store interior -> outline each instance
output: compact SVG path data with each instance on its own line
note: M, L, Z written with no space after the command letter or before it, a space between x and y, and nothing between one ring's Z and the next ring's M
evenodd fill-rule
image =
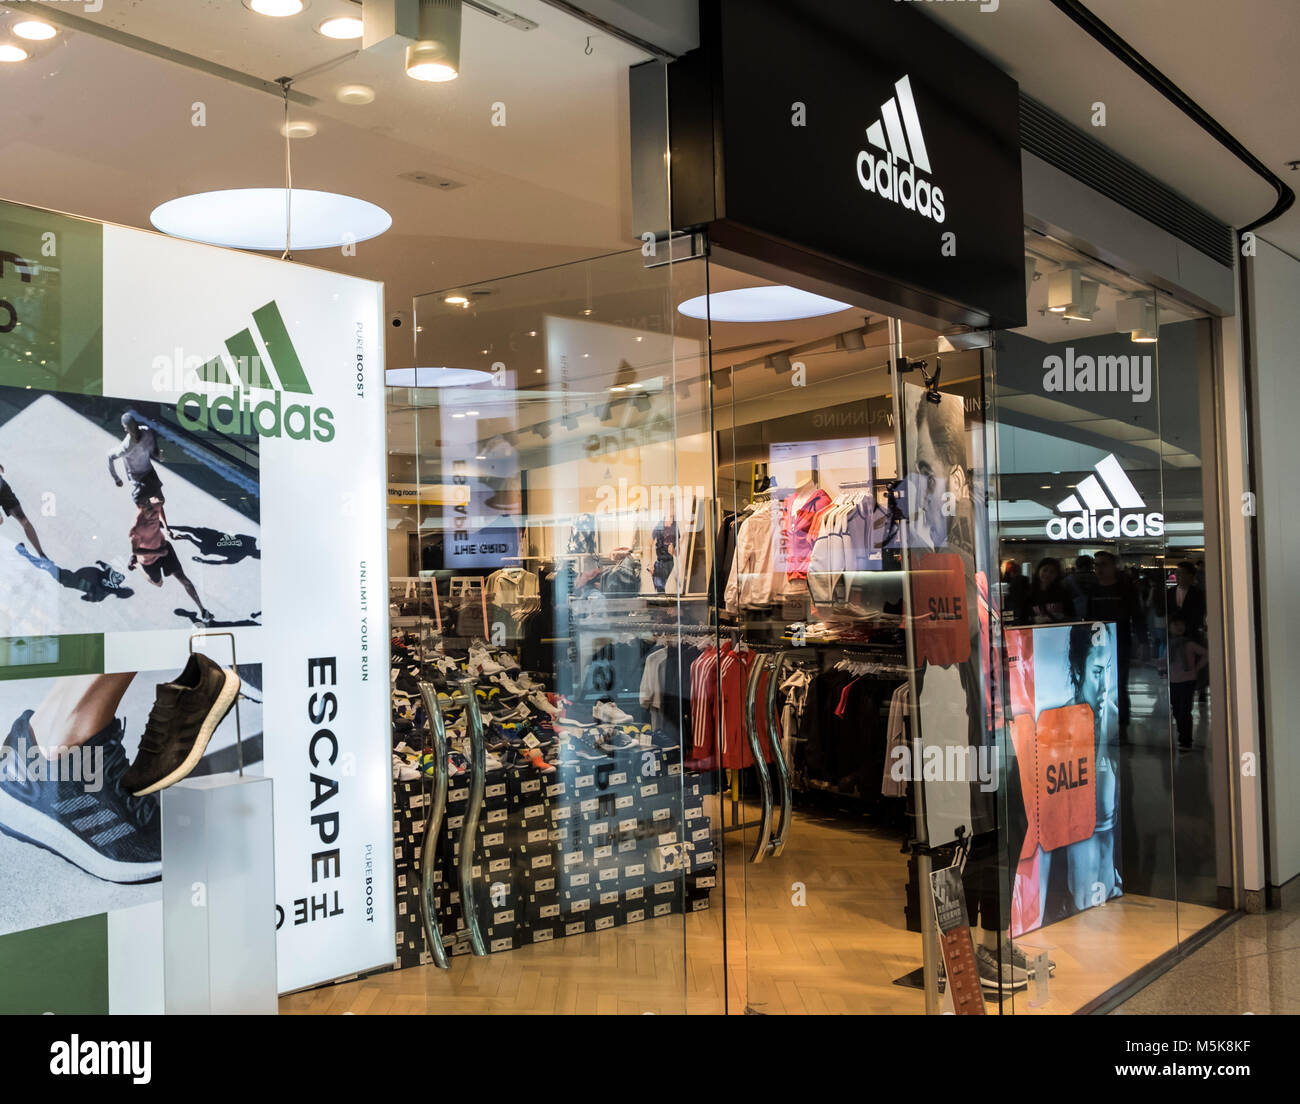
M352 248L297 253L294 260L385 282L387 319L390 614L393 622L397 959L391 968L281 998L281 1012L920 1013L927 1009L919 912L928 895L907 845L917 829L914 794L887 774L891 704L899 687L917 693L896 485L909 474L897 430L908 384L960 398L969 478L986 521L973 564L991 580L987 641L1016 623L1004 562L1027 580L1040 560L1109 552L1162 598L1183 560L1214 562L1204 442L1213 442L1204 315L1038 231L1026 232L1029 325L1007 333L981 333L850 305L775 307L775 319L728 320L725 292L799 286L703 258L648 264L630 211L626 69L648 55L536 0L510 5L537 26L527 31L467 10L461 79L431 93L386 62L323 39L316 24L356 7L347 0L315 0L310 26L254 17L236 0L215 0L179 19L167 0L137 0L127 17L105 11L101 24L137 36L134 45L73 27L23 72L8 66L1 88L32 106L2 127L7 198L140 227L162 201L202 189L278 184L290 144L296 184L364 196L393 215L393 230ZM1197 700L1194 754L1178 754L1168 698L1166 625L1150 600L1132 631L1131 722L1119 764L1118 894L1022 931L1003 923L990 942L1053 964L985 993L989 1012L1070 1013L1084 1009L1221 916L1224 861L1221 730L1209 701ZM1163 534L1124 540L1047 540L1044 525L1105 455L1117 455L1147 507L1164 512ZM1149 397L1042 393L1043 358L1073 343L1116 341L1152 357ZM785 499L792 514L838 508L863 522L858 569L826 567L813 534L784 565L743 567L734 550L769 542ZM492 744L481 813L487 871L477 908L483 947L475 947L459 893L458 776L476 773L469 737L478 724ZM448 810L432 888L422 885L432 719L421 683L431 688L453 749ZM289 108L304 137L286 139L279 96L216 66L268 80L298 72ZM444 924L445 969L428 946L428 901ZM1054 276L1094 286L1060 312ZM695 666L725 642L743 662ZM992 860L1009 889L1020 854ZM843 591L817 589L833 571L854 575ZM110 88L143 108L119 117ZM1138 299L1153 312L1125 329Z

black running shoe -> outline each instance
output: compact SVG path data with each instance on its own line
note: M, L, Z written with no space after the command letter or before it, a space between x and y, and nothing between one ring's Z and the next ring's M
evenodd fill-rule
M234 670L226 670L204 655L196 653L191 655L181 675L174 682L158 684L154 703L135 759L122 782L136 797L151 794L183 779L198 765L213 733L235 702L241 683Z
M28 750L37 744L30 730L31 710L17 718L4 745L5 756L0 772L0 832L44 848L104 881L127 884L155 881L161 877L161 838L157 798L133 798L122 783L127 767L121 721L114 720L80 748L70 750L57 760L38 760L43 778L36 780ZM96 768L101 754L103 761L98 790L92 791L84 780L83 764Z
M393 683L392 695L397 698L402 698L413 702L420 701L421 693L418 681L406 670L401 670Z

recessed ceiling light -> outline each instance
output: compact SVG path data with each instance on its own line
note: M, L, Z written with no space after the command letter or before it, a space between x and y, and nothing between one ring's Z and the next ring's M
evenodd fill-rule
M392 387L434 388L454 386L468 386L492 381L491 373L479 370L438 366L440 367L396 368L386 370L386 385Z
M0 44L0 62L12 63L26 60L29 56L27 51L15 45L9 44Z
M364 24L362 19L351 16L341 16L327 19L318 26L317 31L324 36L333 39L347 40L361 38L364 34Z
M280 130L281 134L292 139L308 138L316 135L317 127L315 123L305 120L298 120L282 124Z
M444 298L444 303L448 305L460 307L467 307L469 303L469 299L462 295L451 295Z
M369 86L361 84L349 84L342 86L336 90L336 98L339 102L350 105L365 105L374 102L376 95L374 89Z
M285 17L295 15L303 11L306 6L306 0L243 0L244 5L255 13L272 17Z
M848 304L783 285L736 289L693 298L679 305L678 311L688 317L702 319L709 318L717 322L765 322L786 321L823 316L852 308Z
M172 236L228 247L256 250L282 250L285 246L286 194L283 188L224 189L181 197L158 206L149 217L157 229ZM371 239L385 233L392 225L391 216L380 207L360 199L335 193L295 189L292 194L292 231L291 250L307 250L338 247Z
M28 20L16 24L13 29L14 33L19 37L28 40L43 41L53 38L57 33L55 28L49 24L40 21Z

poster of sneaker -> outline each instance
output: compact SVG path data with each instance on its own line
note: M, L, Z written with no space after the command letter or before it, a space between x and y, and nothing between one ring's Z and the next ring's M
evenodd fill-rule
M1012 897L1012 936L1017 936L1122 895L1118 773L1116 764L1118 728L1115 625L1112 621L1009 629L1006 634L1009 669L1012 673L1011 716L1007 743L1013 751L1024 800L1028 831L1017 862Z
M278 985L284 992L391 962L394 901L373 891L392 879L387 573L382 285L324 270L9 204L0 204L0 681L15 697L7 726L42 699L42 678L172 671L195 637L215 630L231 635L199 648L260 670L261 770L273 779ZM36 881L22 882L28 928L49 922L49 916L116 912L118 897L153 893L148 884L109 882L61 860L83 878L43 911L33 905ZM144 733L123 730L126 753ZM161 970L154 959L131 966Z
M158 790L146 793L195 758L187 777L236 771L241 748L246 773L261 773L263 768L262 671L258 665L239 666L232 683L239 691L238 730L230 691L220 692L232 680L228 672L204 682L185 657L173 671L128 671L0 681L0 928L0 935L160 900L161 848Z

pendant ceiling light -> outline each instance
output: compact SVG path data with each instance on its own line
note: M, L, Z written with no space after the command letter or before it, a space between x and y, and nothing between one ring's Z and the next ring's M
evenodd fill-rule
M392 218L381 208L363 200L335 193L295 189L292 193L292 234L286 235L288 192L282 188L254 188L214 191L180 197L158 206L150 215L151 223L165 234L205 243L249 250L284 250L287 241L290 251L337 247L378 237L392 226Z
M433 82L445 82L458 78L460 62L462 0L419 0L418 40L408 46L406 52L406 74L414 79Z
M291 143L294 137L290 114L291 77L281 77L277 82L282 86L284 111L281 132L285 137L285 187L229 189L179 197L157 207L149 216L154 227L172 236L222 246L253 250L283 249L282 259L290 260L294 249L309 250L347 246L377 237L392 227L392 217L379 206L350 196L328 192L293 188Z
M785 285L777 285L737 289L689 299L678 306L679 312L688 317L700 319L708 318L715 322L764 322L787 321L823 316L850 309L851 305Z

